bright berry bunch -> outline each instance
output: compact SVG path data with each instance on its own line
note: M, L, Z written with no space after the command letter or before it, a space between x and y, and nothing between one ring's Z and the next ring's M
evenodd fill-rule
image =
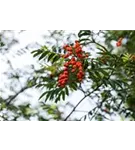
M117 47L119 47L123 44L122 43L123 38L119 38L119 39L116 44Z
M72 82L72 77L75 77L77 82L81 82L83 80L85 73L84 74L83 60L90 55L87 54L89 53L86 53L83 51L81 46L79 42L77 41L74 42L76 43L72 46L68 45L66 45L62 48L67 52L66 54L61 56L61 57L65 58L64 69L60 75L59 74L58 81L58 86L62 87L66 87L65 86L68 82Z

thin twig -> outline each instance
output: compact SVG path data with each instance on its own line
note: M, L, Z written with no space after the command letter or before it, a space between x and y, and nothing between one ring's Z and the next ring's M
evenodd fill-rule
M108 51L106 47L96 42L94 38L92 36L92 43L94 43L101 47L105 50Z
M95 107L91 110L87 112L87 114L86 114L79 119L81 122L81 119L85 117L87 115L88 115L89 118L89 114L93 112L91 111L95 111L96 107L97 108L99 107L97 106Z
M85 92L81 85L81 84L80 82L79 89L79 90L83 92L83 93L85 96Z
M92 91L83 97L76 105L70 113L64 120L64 121L68 121L67 120L72 114L79 105L86 97L90 95L99 88L102 84L101 84L98 86Z
M30 87L25 87L23 88L13 96L11 96L5 100L9 102L6 103L6 105L9 105L19 94L23 92Z
M91 118L90 121L95 117L99 109L98 108Z

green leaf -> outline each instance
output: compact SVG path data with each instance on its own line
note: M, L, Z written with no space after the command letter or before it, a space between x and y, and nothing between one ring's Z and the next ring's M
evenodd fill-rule
M108 70L115 70L115 68L110 67L106 67L101 69Z
M104 71L104 69L99 68L99 73L100 71L103 75L108 76L108 72Z
M53 63L60 59L60 56L56 55L53 57L52 63Z
M89 65L88 61L86 60L84 60L84 69L87 69Z
M104 99L108 98L107 94L108 95L106 92L107 91L103 91L101 94L103 100Z
M42 50L38 50L33 56L33 57L37 57L36 56L41 54L42 52Z
M56 104L59 100L60 102L60 93L57 98L55 100Z
M129 84L127 82L123 81L124 86L129 86Z
M61 91L63 101L64 99L65 101L65 92L63 91Z
M95 76L96 74L97 78L101 79L102 78L100 74L100 73L101 72L95 71Z
M67 85L65 88L66 95L69 95L69 91Z
M46 94L45 103L47 101L50 95L50 93L48 93Z
M32 54L40 50L40 49L36 50L35 50L30 53Z
M63 51L59 48L58 51L60 53Z
M42 54L39 58L39 60L43 59L50 51L46 51L42 53Z
M56 90L53 90L51 93L50 99L51 101L54 97Z
M95 72L89 72L89 77L87 77L93 80L93 81L98 82L99 79L97 77L94 73Z
M55 94L58 95L58 94L62 89L61 88L57 88L55 91Z
M87 38L84 38L79 40L80 44L82 42L91 42L91 40Z
M122 85L122 81L118 80L113 81L122 89L123 89Z
M47 77L41 77L42 81L45 82L49 82L53 80Z
M122 98L123 102L126 98L125 94L119 92L118 95L118 96Z
M93 61L91 61L91 69L95 69L95 63L94 65Z
M6 45L1 41L0 40L0 46L2 47Z
M70 84L70 86L73 90L77 90L77 84L73 82Z
M37 87L35 88L39 88L46 85L44 84L39 84L35 86Z
M107 87L108 85L108 80L104 78L103 80L102 80L105 86Z
M104 55L104 52L97 52L97 54Z
M108 80L108 82L114 90L115 88L116 90L116 86L114 81L112 80Z
M91 31L89 30L81 30L78 34L78 36L79 38L83 36L87 36L91 34Z
M55 46L54 46L52 46L53 53L54 51L56 54L57 50Z
M98 53L101 54L99 53L104 54L105 50L101 47L98 45L95 47L103 52Z
M53 91L48 91L47 96L46 94L45 102L48 100L51 95Z
M48 62L49 61L55 56L55 53L51 53L48 58Z
M48 52L48 47L44 45L44 46L41 47L41 50L46 51L47 50Z
M54 114L54 111L52 109L48 109L47 113L48 111L48 114Z
M33 80L29 80L27 83L28 88L29 87L32 87L34 85L34 81Z
M78 85L76 82L72 83L76 86L77 89Z
M39 100L44 96L45 96L48 91L44 92L39 98Z

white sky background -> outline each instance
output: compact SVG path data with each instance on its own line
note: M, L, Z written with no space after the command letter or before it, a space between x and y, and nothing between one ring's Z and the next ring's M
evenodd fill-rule
M29 31L25 31L18 34L18 31L15 31L15 36L19 41L19 43L10 48L9 53L8 53L3 57L1 54L0 57L0 66L1 81L5 81L6 80L6 76L2 75L3 72L7 71L8 67L8 65L3 61L6 56L12 63L13 68L16 69L26 68L29 65L34 64L35 67L40 67L40 66L33 57L30 52L32 51L27 51L22 55L18 56L17 54L16 56L18 49L19 51L22 47L23 48L29 44L38 42L39 43L42 45L46 44L45 43L45 39L42 38L43 35L47 34L47 31L40 30L36 31L31 30ZM41 94L38 90L34 89L29 89L25 92L28 94L32 93L33 96L29 98L31 103L33 107L36 107L38 103L38 99ZM68 98L67 96L66 102L69 101L74 105L76 105L78 102L83 96L82 92L78 91L75 92L73 92ZM86 100L85 100L78 106L77 110L80 110L89 111L91 107L91 105L90 101ZM18 101L17 102L19 103L24 102L28 100L28 98L26 95L22 94L21 94L17 97ZM86 112L84 113L78 112L71 115L79 118L83 115L87 113ZM68 108L64 110L66 116L67 115L68 115L72 109L69 106ZM72 33L76 33L79 31L69 31L69 30L65 32L65 34ZM62 101L61 104L66 103ZM7 35L8 38L11 35ZM8 93L11 94L13 93ZM7 92L9 92L8 90ZM62 44L63 46L63 43ZM3 83L4 85L4 82ZM1 85L2 87L2 84Z

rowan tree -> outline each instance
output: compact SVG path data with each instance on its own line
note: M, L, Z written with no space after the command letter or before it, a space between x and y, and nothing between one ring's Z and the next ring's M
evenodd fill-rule
M50 47L43 46L39 49L32 52L34 57L38 57L43 64L43 68L47 75L45 76L41 76L39 81L36 86L39 88L44 88L45 90L39 99L41 99L46 102L47 100L57 102L62 100L66 100L66 97L72 92L79 90L83 92L84 96L77 104L69 114L64 120L68 120L81 102L85 101L88 96L91 101L95 102L95 106L85 115L80 118L80 120L92 119L99 120L114 120L119 116L125 119L134 120L135 116L135 80L135 65L134 44L134 40L135 36L134 31L100 31L82 30L78 32L78 37L75 42L67 43L62 45L54 49ZM45 63L50 63L50 66L46 66ZM100 41L102 37L105 41ZM112 53L115 49L116 53Z
M6 73L8 81L10 80L7 89L15 93L8 96L5 99L2 94L7 95L5 90L0 88L2 95L0 95L0 117L3 120L18 120L22 118L29 121L31 117L35 117L39 120L64 120L62 121L71 120L117 120L135 120L135 53L134 49L135 31L129 30L121 31L110 30L106 31L102 30L97 31L89 30L80 30L72 39L71 32L66 38L63 31L50 31L50 38L47 34L45 37L45 44L41 45L37 43L31 45L36 48L31 53L31 54L40 66L40 69L35 69L35 66L29 66L29 73L24 70L14 70L12 67L12 63L7 59L10 69L8 69ZM18 96L22 93L29 89L33 92L35 88L42 92L39 98L39 104L38 109L32 108L30 103L17 105L14 102L19 100ZM18 42L17 39L7 40L4 36L5 31L3 31L0 36L0 51L3 57L14 44ZM84 110L85 113L79 119L77 114L78 108L82 103L86 103L87 100L92 104L88 111ZM67 98L73 93L78 92L82 92L83 96L76 105L72 105L72 102L79 98L77 95L67 103ZM31 46L27 46L16 54L22 53L26 51L30 52ZM65 115L66 105L70 105L72 108L71 112L68 109L68 114ZM21 76L25 77L25 84L20 82ZM59 107L62 107L58 104L63 104L63 111L60 111ZM55 36L55 42L51 42L51 38ZM46 114L41 114L40 109ZM72 115L76 113L76 116Z

